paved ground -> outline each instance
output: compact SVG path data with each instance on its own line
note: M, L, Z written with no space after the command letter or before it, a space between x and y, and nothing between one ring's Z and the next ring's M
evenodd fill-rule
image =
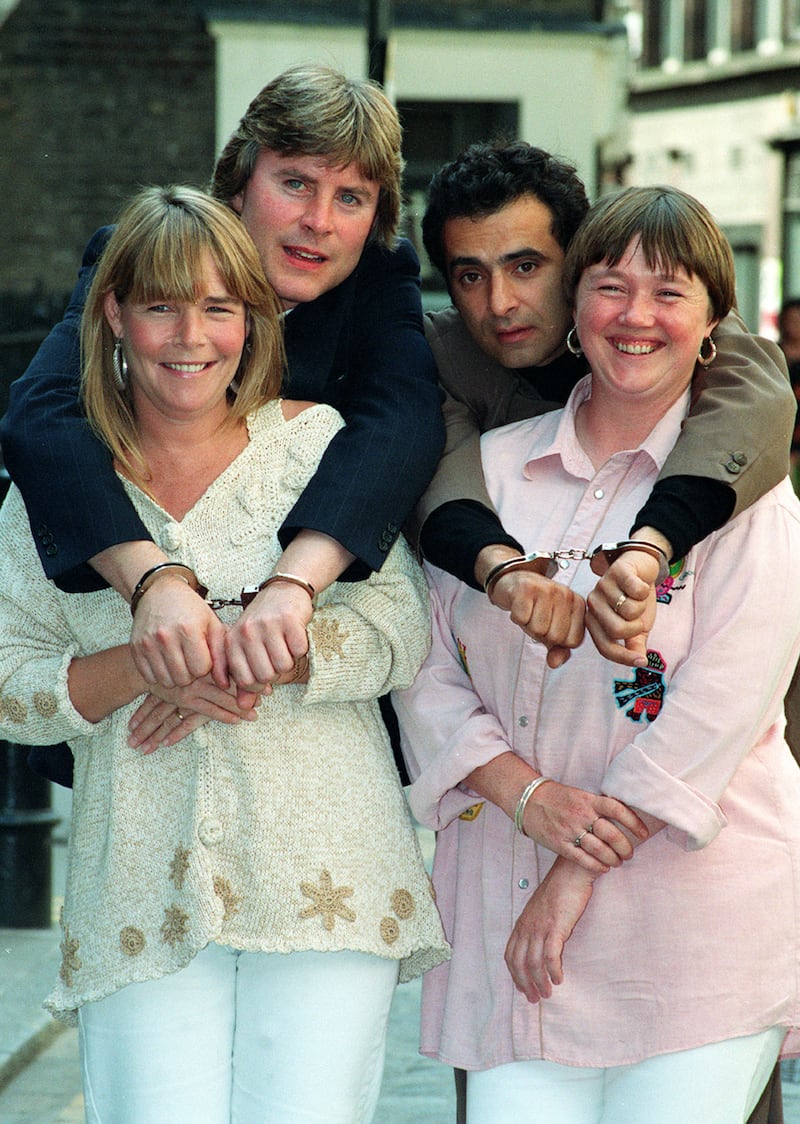
M78 1062L77 1032L53 1021L40 1006L57 972L59 934L56 925L48 930L0 930L0 1124L82 1124L84 1117ZM383 1086L376 1116L376 1124L452 1124L456 1110L451 1070L418 1055L420 980L398 987L391 1011ZM53 921L57 919L63 886L65 843L61 829L54 847L53 890ZM431 833L425 831L420 838L429 863L434 845ZM69 804L60 799L59 814L68 820Z
M79 1075L76 1031L63 1029L41 1010L41 1001L54 979L58 961L58 933L55 927L50 930L0 930L0 1124L82 1124L84 1117ZM420 985L417 981L397 989L390 1019L386 1066L381 1096L376 1115L376 1124L452 1124L455 1116L455 1101L450 1070L418 1055L417 1049ZM785 1124L800 1124L800 1061L785 1063L783 1084ZM60 906L58 894L63 883L64 847L62 842L54 847L54 920ZM433 844L431 833L421 832L423 850L430 861Z

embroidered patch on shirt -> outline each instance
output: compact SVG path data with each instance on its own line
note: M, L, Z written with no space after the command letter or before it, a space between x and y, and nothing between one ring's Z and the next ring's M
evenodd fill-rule
M120 932L120 943L122 952L129 957L133 957L139 955L144 949L146 941L144 935L141 930L132 926L124 927Z
M464 810L459 816L458 818L463 821L472 822L478 817L483 807L485 802L481 801Z
M641 715L645 713L649 722L653 721L659 713L666 690L663 675L666 665L660 653L654 650L647 650L648 667L644 668L635 668L633 680L614 680L614 689L615 700L619 708L630 706L625 712L626 716L639 723Z
M299 886L304 897L311 898L313 903L300 912L300 918L307 919L320 915L324 928L329 931L333 929L336 917L352 922L356 920L356 914L342 900L353 895L354 889L348 886L334 888L329 870L323 869L317 886L304 881Z
M190 850L180 845L176 847L173 858L170 863L169 872L169 879L177 889L182 889L189 864Z
M82 966L81 960L77 954L80 946L80 941L70 936L68 925L63 925L63 938L60 945L62 956L62 960L59 972L60 978L67 987L73 987L74 975Z
M673 594L686 588L686 584L685 580L680 584L676 584L678 578L682 577L685 578L692 576L693 571L688 571L682 573L685 562L685 557L671 564L669 570L669 576L656 588L656 597L657 603L668 604L672 601Z
M178 906L174 905L164 910L165 920L161 927L161 936L164 943L174 946L184 939L188 931L189 915Z
M229 921L233 916L239 912L239 906L242 901L242 897L235 894L232 889L229 880L218 875L213 878L213 886L215 894L221 899L224 907L223 921Z
M342 630L338 620L328 617L314 618L310 621L309 630L313 635L316 651L328 661L337 655L340 659L344 656L343 647L344 642L348 639L350 634Z

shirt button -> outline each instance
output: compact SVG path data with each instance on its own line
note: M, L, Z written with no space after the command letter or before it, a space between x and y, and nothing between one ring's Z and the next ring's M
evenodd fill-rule
M600 500L604 498L605 493L603 488L598 487L594 490L593 494L595 499Z
M563 558L558 560L558 565L562 570L566 570L569 566L569 560Z
M524 890L529 887L529 880L526 878L521 878L518 883L519 888Z
M528 726L529 720L526 715L521 715L518 719L518 725L523 728Z

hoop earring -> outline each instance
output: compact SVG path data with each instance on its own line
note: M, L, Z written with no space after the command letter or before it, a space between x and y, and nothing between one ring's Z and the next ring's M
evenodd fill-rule
M577 331L574 324L570 329L566 338L566 346L570 353L577 357L584 355L577 335Z
M712 337L708 336L703 339L698 356L698 361L704 368L708 368L715 360L717 353L717 349ZM707 356L704 356L703 349L705 344L708 344L709 352Z
M251 359L252 351L252 344L251 337L248 335L245 341L237 370L228 388L232 395L234 396L239 392L241 384Z
M126 388L128 376L128 365L123 351L122 338L116 338L114 344L112 359L112 364L115 381L120 391Z

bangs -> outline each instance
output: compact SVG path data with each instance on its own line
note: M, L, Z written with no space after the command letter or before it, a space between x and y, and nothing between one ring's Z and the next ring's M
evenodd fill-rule
M695 275L698 265L698 249L696 232L693 238L689 233L684 211L679 211L668 197L662 196L642 201L640 208L629 208L627 213L608 216L605 231L605 245L601 260L607 260L612 267L618 264L633 241L642 252L648 268L673 277L679 270Z
M246 262L241 246L230 246L230 236L224 240L186 212L174 210L139 240L136 253L128 255L127 271L121 261L120 283L114 288L118 299L147 304L161 299L171 302L193 303L202 296L203 276L210 262L217 270L224 283L228 296L242 301L247 305L257 305L264 302L266 284L257 261Z

